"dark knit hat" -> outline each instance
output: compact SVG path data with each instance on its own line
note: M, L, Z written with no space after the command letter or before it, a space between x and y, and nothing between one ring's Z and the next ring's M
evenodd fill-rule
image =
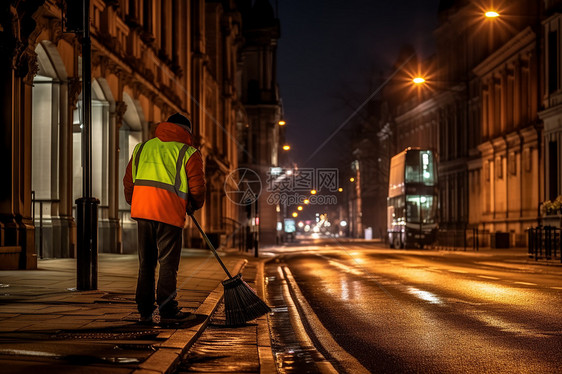
M175 113L168 118L167 122L170 122L179 125L184 128L191 134L192 132L192 124L188 118L179 113Z

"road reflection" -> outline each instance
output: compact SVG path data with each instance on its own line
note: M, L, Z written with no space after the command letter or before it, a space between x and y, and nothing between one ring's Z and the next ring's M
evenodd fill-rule
M304 247L283 257L284 264L290 268L298 285L320 320L343 348L373 372L439 372L444 373L477 372L555 372L559 369L558 358L562 344L562 295L551 283L558 278L529 269L521 270L516 266L496 266L492 257L486 253L486 264L482 266L477 255L454 256L428 251L398 251L376 248L364 250L352 245L344 247L340 246L310 248Z

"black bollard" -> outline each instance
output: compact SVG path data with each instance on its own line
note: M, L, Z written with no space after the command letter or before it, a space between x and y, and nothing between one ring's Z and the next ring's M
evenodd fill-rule
M76 254L77 258L77 290L93 290L97 289L97 277L98 255L97 240L98 218L98 208L99 200L92 197L89 198L83 197L76 200L77 208L77 250Z

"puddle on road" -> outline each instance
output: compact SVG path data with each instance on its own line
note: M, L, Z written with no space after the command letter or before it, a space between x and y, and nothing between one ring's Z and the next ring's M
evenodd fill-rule
M260 373L258 352L255 342L257 331L257 323L250 322L243 326L233 327L225 326L224 302L221 302L212 317L210 323L192 347L175 372L175 374L210 372L215 373Z
M312 356L317 352L306 348L301 347L292 326L287 306L283 296L283 280L271 275L277 272L277 265L273 264L266 267L267 280L266 284L267 296L267 302L272 308L272 312L269 317L272 348L279 373L283 374L302 373L320 373Z

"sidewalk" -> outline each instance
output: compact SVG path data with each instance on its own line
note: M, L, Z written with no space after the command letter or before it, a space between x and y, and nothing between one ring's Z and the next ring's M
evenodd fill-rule
M171 371L206 327L213 312L218 306L223 294L222 281L225 275L211 252L206 250L189 249L183 251L178 274L178 301L183 310L197 314L197 318L178 327L143 326L136 323L139 317L134 300L138 264L136 255L99 254L98 291L76 291L76 259L39 260L38 271L0 271L0 363L3 373L29 372L52 373L77 372L88 373L164 373ZM232 275L242 271L249 260L254 263L257 259L234 252L220 254ZM259 346L257 335L255 339L256 349L261 353L256 358L267 365L273 365L271 357L267 357L267 347ZM267 326L267 318L257 323ZM245 281L252 284L254 279L249 279Z

